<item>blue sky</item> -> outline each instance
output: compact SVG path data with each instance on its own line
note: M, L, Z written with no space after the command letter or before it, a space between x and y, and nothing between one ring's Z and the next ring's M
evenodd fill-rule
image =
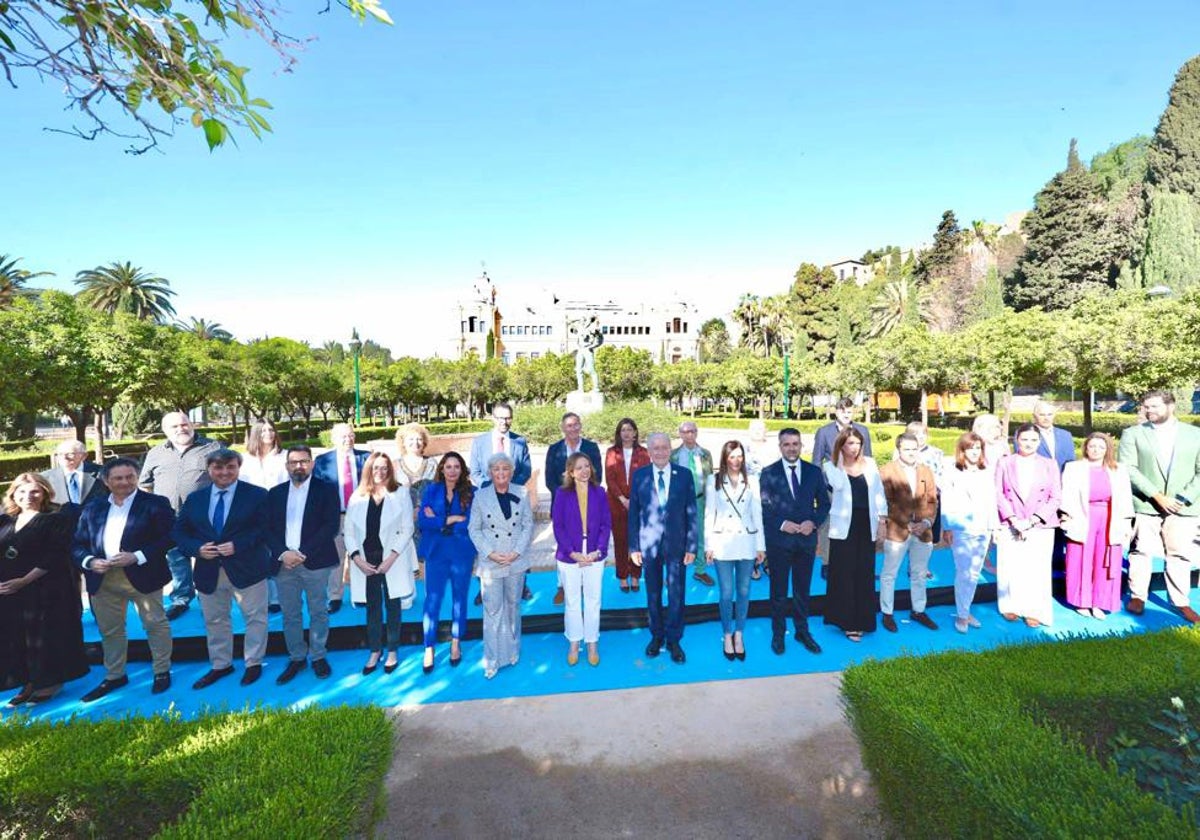
M23 257L23 267L57 273L50 285L68 289L77 270L126 259L172 281L180 315L218 320L240 337L286 335L312 342L347 337L352 326L399 353L430 355L456 328L455 293L468 291L483 262L509 301L552 291L573 298L649 300L680 295L697 303L703 316L727 313L742 293L771 294L784 290L800 261L830 262L884 244L912 245L929 239L943 210L954 209L962 223L1019 211L1064 162L1069 138L1077 136L1084 159L1135 134L1153 131L1175 73L1197 51L1200 7L1195 1L949 3L647 2L398 4L384 2L397 25L359 25L337 10L317 16L320 3L292 3L283 30L313 37L294 72L283 74L270 52L235 38L225 52L256 67L247 79L254 93L272 101L275 133L209 154L198 132L183 127L157 151L134 158L117 139L88 143L42 130L71 124L54 87L27 76L2 93L6 200L0 210L0 252Z

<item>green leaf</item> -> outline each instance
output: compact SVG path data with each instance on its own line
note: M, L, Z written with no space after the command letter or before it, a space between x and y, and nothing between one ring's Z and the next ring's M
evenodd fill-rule
M273 130L270 124L263 116L256 112L250 110L249 115L250 119L264 130L271 133Z
M203 121L202 126L210 151L223 144L227 138L228 131L225 125L220 121L213 118L208 118Z
M266 100L260 98L256 98L248 101L246 105L260 108L273 109L273 106Z
M136 111L141 104L144 88L140 83L132 82L125 88L125 95L127 104L130 110Z
M2 30L0 30L0 42L7 46L8 49L15 51L15 47L12 41L6 33Z

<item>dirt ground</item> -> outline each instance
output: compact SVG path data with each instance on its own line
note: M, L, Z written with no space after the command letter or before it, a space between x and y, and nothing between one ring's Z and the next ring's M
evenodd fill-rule
M862 766L857 742L844 720L839 695L840 674L831 673L398 708L398 738L392 767L386 781L388 807L375 836L386 838L632 837L717 838L871 838L888 836L868 774Z

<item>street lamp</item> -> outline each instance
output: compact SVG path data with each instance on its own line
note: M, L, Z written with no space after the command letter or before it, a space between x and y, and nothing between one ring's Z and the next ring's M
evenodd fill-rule
M354 327L349 345L353 357L354 377L355 405L355 425L361 423L361 396L360 373L360 359L362 344L356 328Z

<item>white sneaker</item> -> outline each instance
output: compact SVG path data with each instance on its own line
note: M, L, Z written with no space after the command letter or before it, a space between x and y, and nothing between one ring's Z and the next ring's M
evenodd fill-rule
M1103 621L1107 619L1108 615L1102 610L1098 608L1092 608L1091 615L1094 619Z
M956 618L954 622L955 629L960 633L964 634L968 632L968 622L966 619Z

